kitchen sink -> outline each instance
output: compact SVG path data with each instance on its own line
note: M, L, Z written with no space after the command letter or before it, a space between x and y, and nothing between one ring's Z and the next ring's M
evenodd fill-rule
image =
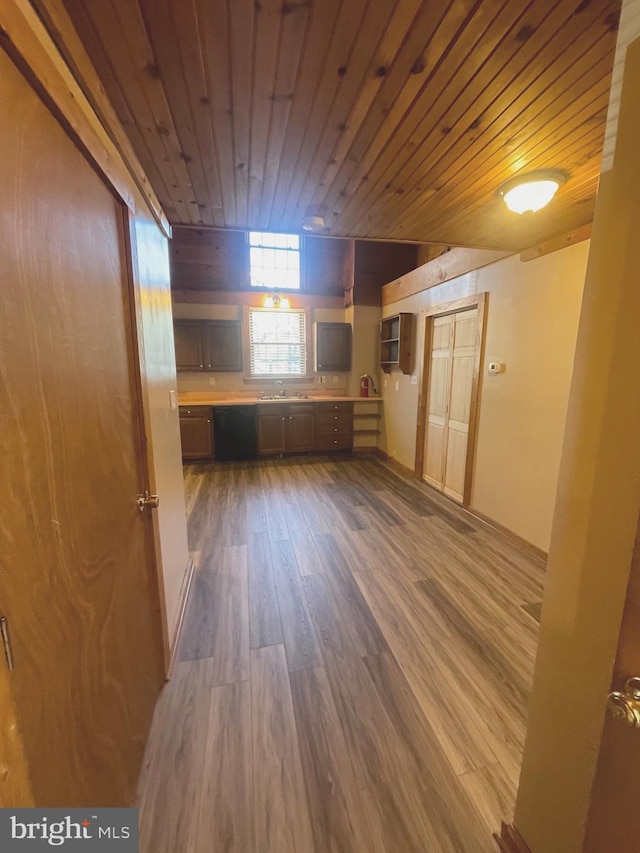
M277 400L284 401L307 400L312 398L308 395L304 395L298 394L289 396L285 396L280 394L274 394L272 395L260 395L257 399L260 401L268 401Z

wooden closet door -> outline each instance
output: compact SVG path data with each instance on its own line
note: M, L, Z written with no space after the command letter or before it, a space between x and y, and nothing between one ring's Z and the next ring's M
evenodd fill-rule
M451 375L451 349L453 330L453 315L434 318L433 324L429 374L430 375L428 400L424 474L424 480L442 490L444 482L450 381Z
M36 806L118 806L132 803L151 716L163 676L160 604L153 558L149 510L141 514L135 501L145 482L129 289L126 270L123 211L118 202L4 52L0 50L0 159L2 230L1 253L3 310L0 314L0 431L2 446L0 473L0 614L9 620L16 668L6 678L21 737ZM4 803L19 807L29 802Z
M479 335L478 308L466 310L434 318L432 326L426 436L425 441L423 479L459 502L463 502L472 391L477 355L480 344Z
M453 328L451 354L451 372L446 436L445 471L443 489L446 494L460 502L463 501L472 390L478 346L478 312L476 308L453 315Z

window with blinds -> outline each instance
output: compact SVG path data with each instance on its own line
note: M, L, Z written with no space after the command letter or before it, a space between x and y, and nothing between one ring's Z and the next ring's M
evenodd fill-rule
M306 319L304 310L281 310L249 309L250 372L252 376L302 376L306 374Z

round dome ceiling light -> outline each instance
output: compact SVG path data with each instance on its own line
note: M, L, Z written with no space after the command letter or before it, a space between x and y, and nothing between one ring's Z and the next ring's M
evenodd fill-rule
M320 232L324 230L325 226L325 217L318 215L306 215L303 219L303 223L302 227L304 231L311 232Z
M535 171L515 176L498 187L497 194L502 197L509 210L519 214L538 211L550 202L559 188L567 179L566 173L556 169L548 169Z

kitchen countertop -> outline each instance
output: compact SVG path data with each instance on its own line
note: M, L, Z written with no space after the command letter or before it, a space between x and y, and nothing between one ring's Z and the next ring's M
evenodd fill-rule
M260 399L258 394L246 397L218 394L212 394L205 392L186 392L178 394L178 405L183 406L194 406L198 405L221 406L294 403L345 402L381 402L381 397L363 397L320 395L310 395L306 397L287 396L274 399Z

